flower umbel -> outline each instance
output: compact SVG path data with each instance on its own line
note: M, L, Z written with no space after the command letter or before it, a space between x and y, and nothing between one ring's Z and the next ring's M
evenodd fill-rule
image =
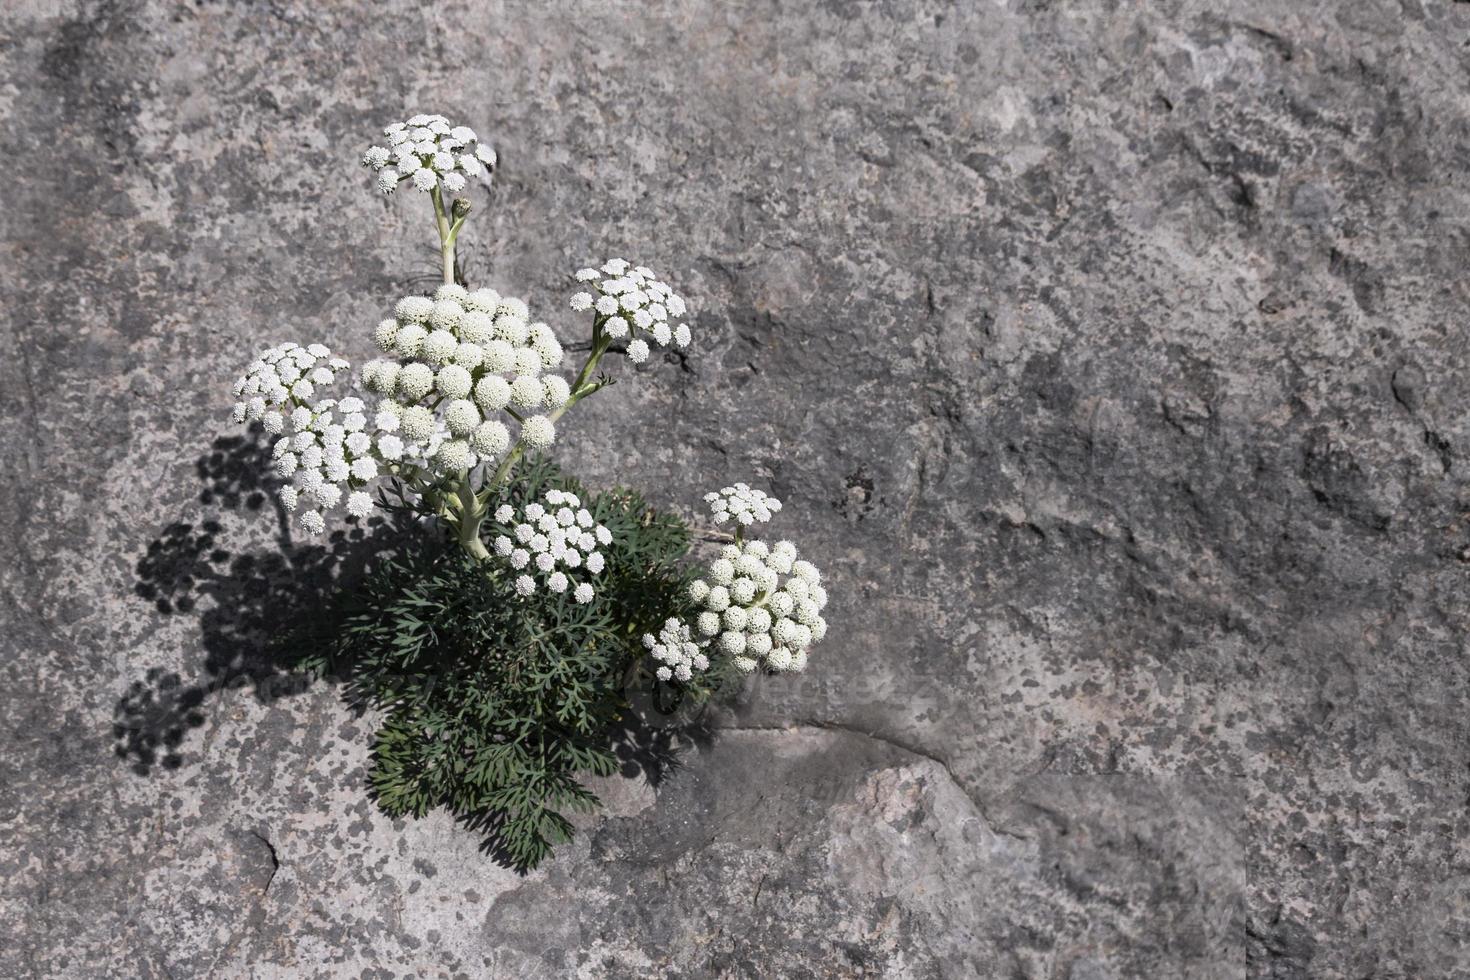
M597 323L606 336L615 339L625 337L629 338L626 350L631 360L638 362L646 359L649 352L647 337L661 347L687 347L691 338L689 325L675 322L686 314L685 301L645 266L632 267L625 259L610 259L599 268L585 267L575 274L575 279L587 287L571 296L570 307L575 312L594 311Z
M709 565L705 578L696 579L690 586L690 597L701 610L695 618L696 630L706 646L730 658L737 669L748 673L760 665L773 672L800 672L806 667L809 646L825 637L827 624L820 614L828 600L816 567L797 558L797 546L784 540L771 547L756 539L724 546L720 557Z
M716 524L724 524L733 520L739 525L747 527L756 523L767 523L781 508L781 501L742 482L705 494L704 499L711 509L712 517Z
M652 634L645 634L642 639L643 644L658 665L655 669L655 674L659 680L667 682L671 680L686 682L691 680L695 671L704 672L709 666L709 658L692 639L689 627L677 618L669 618L656 636Z
M494 150L480 142L475 132L467 126L452 126L443 115L421 115L387 126L382 133L387 145L373 145L363 154L362 163L377 173L377 187L385 193L392 193L400 182L408 180L420 191L429 191L441 186L452 194L463 190L469 178L479 178L488 184L497 161Z
M279 433L284 430L284 416L296 408L309 405L318 388L333 384L338 374L350 368L349 362L333 356L328 348L317 343L304 348L288 342L264 351L247 367L246 372L234 385L233 392L241 400L234 405L233 418L239 423L260 421L268 432Z
M380 410L401 419L401 426L392 430L404 440L400 459L446 475L502 458L513 440L507 422L520 425L524 436L539 448L551 445L555 431L549 420L534 411L553 411L566 403L570 390L565 378L544 373L560 366L564 355L562 346L546 323L528 323L529 310L523 301L486 288L469 291L455 283L439 286L433 297L409 296L396 303L393 316L377 324L373 339L388 358L369 361L362 370L362 386L384 398Z
M590 603L595 593L590 579L604 571L605 559L599 548L612 544L612 536L606 527L596 522L575 493L551 489L540 500L529 503L519 511L507 503L496 510L492 529L494 554L516 573L515 587L518 594L527 598L542 588L556 594L570 593L576 603Z

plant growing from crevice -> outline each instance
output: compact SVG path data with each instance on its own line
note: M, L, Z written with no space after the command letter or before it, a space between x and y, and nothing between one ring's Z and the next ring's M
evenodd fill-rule
M693 340L684 300L648 268L617 259L576 271L569 308L591 320L585 359L569 379L561 374L566 353L556 333L520 300L461 280L455 250L473 207L461 193L473 179L491 180L497 157L471 130L427 114L389 127L362 159L388 194L406 182L428 196L440 245L441 283L431 295L402 296L370 333L380 353L357 371L322 345L280 344L261 353L236 383L234 417L270 432L279 499L307 534L320 534L337 507L357 522L380 510L425 530L371 568L364 581L297 640L302 670L347 678L352 699L379 717L369 782L386 813L418 816L441 805L486 835L487 844L517 868L532 868L573 830L565 813L597 804L581 777L615 770L611 733L625 722L634 692L645 691L660 712L701 703L758 668L776 674L804 670L808 648L825 634L825 594L815 569L785 540L770 546L750 535L780 509L779 502L741 483L707 495L713 520L733 526L720 555L698 575L690 565L690 529L628 488L590 489L559 468L548 455L566 413L613 383L604 367L611 357L646 362L653 346L684 350ZM332 396L350 377L352 391Z

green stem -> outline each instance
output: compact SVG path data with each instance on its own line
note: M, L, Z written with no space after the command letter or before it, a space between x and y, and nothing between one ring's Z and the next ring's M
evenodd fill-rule
M458 484L451 493L432 492L431 502L440 515L457 526L459 545L476 560L487 560L491 557L479 535L486 515L485 503L475 493L470 471L466 470L459 474ZM446 210L441 188L436 184L430 192L441 249L443 281L452 285L456 279L455 244L469 212L467 202L457 202L452 215ZM438 403L431 403L431 409Z
M483 503L487 502L494 490L504 482L515 465L524 453L523 444L519 438L511 448L478 495L477 499Z
M605 385L600 382L590 384L588 379L594 375L601 358L606 352L612 340L602 335L600 322L594 329L593 345L588 357L571 386L571 394L567 401L552 412L549 417L553 424L581 399L594 393Z
M436 185L430 192L431 200L434 208L436 224L441 243L441 254L444 283L449 284L455 283L455 246L458 234L463 225L465 219L463 215L452 219L446 210L440 188Z
M461 472L456 494L458 502L458 536L461 547L474 558L485 561L491 557L480 537L480 531L486 512L477 497L472 486L469 470Z

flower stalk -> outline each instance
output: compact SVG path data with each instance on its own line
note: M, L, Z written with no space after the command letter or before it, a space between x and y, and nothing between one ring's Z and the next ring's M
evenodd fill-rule
M473 488L470 470L460 473L457 490L458 510L458 540L461 547L472 557L486 562L491 557L480 536L480 529L486 515L487 506L479 500Z
M442 192L437 185L430 192L431 201L434 209L436 228L440 237L443 283L452 284L456 282L456 246L457 238L471 210L472 204L467 198L457 198L453 200L449 209L445 209Z

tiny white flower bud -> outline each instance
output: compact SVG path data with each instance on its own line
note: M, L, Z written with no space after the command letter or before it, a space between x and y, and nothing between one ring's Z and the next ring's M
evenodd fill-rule
M470 435L482 421L480 413L475 404L471 401L462 398L451 401L444 410L444 419L447 427L452 435L461 437Z
M472 377L466 369L457 365L450 364L440 368L435 378L435 387L445 396L452 399L464 399L470 394L472 386Z
M426 297L420 296L409 296L399 300L395 307L395 316L402 324L416 323L421 325L427 322L434 309L434 301Z
M506 451L510 442L510 435L505 425L497 420L488 420L477 426L471 438L472 446L476 452L488 457L497 457Z
M555 438L555 428L552 422L544 416L535 415L526 418L521 427L521 437L530 446L535 449L545 449L553 443Z

